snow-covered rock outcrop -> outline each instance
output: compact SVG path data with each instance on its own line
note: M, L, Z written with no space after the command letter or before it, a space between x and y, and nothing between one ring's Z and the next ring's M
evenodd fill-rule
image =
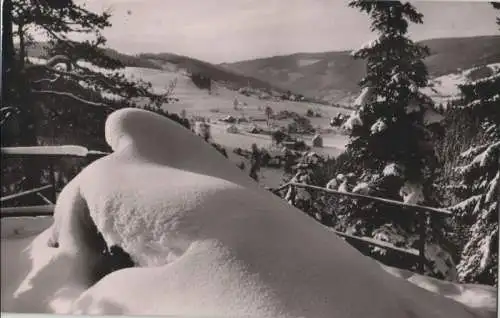
M106 139L115 152L91 164L69 183L58 199L54 225L36 238L31 246L32 269L20 287L28 285L33 308L44 308L49 312L92 314L156 315L234 317L244 316L267 317L351 317L356 318L417 317L421 318L442 317L470 318L478 316L460 303L425 290L384 270L373 260L363 255L308 216L261 188L208 144L176 123L158 115L137 109L123 109L111 114L106 123ZM100 263L96 235L90 231L93 225L100 232L108 247L119 246L130 255L136 266L119 270L107 275L79 296L93 275L86 270ZM8 311L30 311L20 307L29 300L26 296L21 304L13 301ZM67 292L63 296L54 289Z

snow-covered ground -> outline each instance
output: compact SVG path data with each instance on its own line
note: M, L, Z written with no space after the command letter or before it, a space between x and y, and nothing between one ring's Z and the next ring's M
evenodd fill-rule
M391 316L404 317L411 311L413 318L454 317L458 318L491 317L495 297L494 290L485 286L453 284L430 279L407 272L381 267L310 218L261 188L197 137L162 117L135 109L119 111L106 126L106 139L114 150L114 154L95 163L72 181L59 198L60 208L56 214L59 248L49 248L47 230L30 246L34 234L43 231L50 223L50 218L2 219L2 311L28 311L67 312L70 304L77 304L77 312L96 314L158 314L173 313L178 315L209 314L217 316L326 317L337 316L385 318ZM93 250L87 243L96 234L86 229L82 217L88 207L91 216L109 246L121 245L139 266L121 270L104 277L87 290L78 271L84 273L101 258L99 248ZM22 307L14 307L14 297L21 281ZM170 145L165 148L162 142L166 137Z
M226 131L227 125L219 123L213 123L211 126L211 131L213 139L215 142L230 148L235 148L250 149L253 143L260 147L269 148L272 143L271 136L259 134L252 134L242 130L237 133L229 133ZM322 135L323 141L323 147L319 148L316 147L311 150L325 156L337 157L345 148L348 141L348 136L331 133L329 134ZM310 146L312 146L312 136L303 136L302 139Z
M1 256L0 260L1 276L1 311L8 311L11 307L13 294L31 269L31 261L25 251L35 237L47 228L52 224L52 217L20 217L16 218L1 218Z
M215 142L219 143L226 147L234 148L238 147L249 149L254 142L260 147L268 147L272 141L269 136L241 132L237 134L231 134L225 131L227 126L216 121L229 115L236 117L255 118L265 118L264 108L270 106L275 114L281 111L295 112L304 116L307 110L311 109L323 116L309 118L313 127L329 128L330 119L340 113L348 113L345 109L318 104L289 101L262 100L255 96L246 96L215 83L211 94L206 90L198 89L183 70L162 70L133 67L126 67L119 71L124 74L130 79L140 79L151 83L154 91L163 93L171 83L175 82L172 96L180 100L171 104L165 105L164 109L170 112L179 113L185 111L188 117L197 116L211 119L212 133ZM323 148L313 149L319 153L328 156L337 156L344 148L347 142L347 136L334 133L328 133L323 136ZM110 73L87 63L78 63L82 66L101 72ZM40 64L46 63L44 59L30 58L33 63ZM233 109L235 98L239 104L237 110ZM304 137L307 144L311 145L311 137ZM275 123L279 125L286 125L287 121Z
M3 218L1 221L1 256L0 260L1 274L1 305L2 317L10 317L6 312L10 311L14 293L31 268L31 260L27 251L28 247L36 236L51 225L52 217L23 218ZM382 268L387 272L391 274L432 292L455 300L473 308L479 312L481 318L491 318L496 317L497 296L497 292L496 288L490 286L470 284L459 284L447 282L416 274L409 271L391 267L381 264Z
M458 97L460 93L458 86L465 83L490 76L494 72L500 68L500 62L486 65L465 70L458 70L457 72L433 78L430 82L430 86L421 90L424 93L433 99L436 104L442 104L446 107L446 103Z

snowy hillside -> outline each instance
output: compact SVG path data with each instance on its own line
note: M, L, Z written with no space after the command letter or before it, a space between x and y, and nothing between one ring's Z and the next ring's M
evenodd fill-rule
M432 98L437 105L442 104L446 107L446 103L458 97L460 93L458 85L490 76L498 69L500 68L500 63L493 63L487 65L459 71L459 72L448 74L431 79L429 87L422 90L422 92Z
M340 113L348 113L345 109L318 104L290 101L264 100L255 95L246 96L228 88L223 84L214 81L211 94L208 90L198 88L189 77L187 71L174 64L162 61L163 70L149 68L127 67L119 71L129 79L142 80L151 83L153 91L160 93L165 92L171 84L175 84L172 93L172 97L176 98L176 102L163 106L166 111L179 114L184 112L188 118L201 117L209 119L211 123L211 134L214 141L226 148L230 154L234 148L249 149L254 143L260 147L269 147L272 142L270 135L248 133L250 128L256 125L266 129L264 109L268 106L272 108L274 113L286 111L304 115L308 109L313 109L322 116L310 118L311 124L315 127L329 128L330 119ZM322 155L336 157L343 151L347 143L347 136L331 132L323 134L323 147L314 150ZM260 177L266 186L275 187L280 186L283 170L262 168ZM227 133L229 124L217 121L228 116L236 118L257 118L260 122L251 122L238 125L239 129L238 133ZM84 62L78 62L81 66L105 73L109 72ZM46 63L44 59L29 57L30 61L36 64ZM241 157L230 155L229 158L238 164L244 161ZM308 145L312 145L312 136L303 136L304 140ZM236 100L238 104L238 109L233 108ZM278 125L287 125L286 121L277 124ZM245 163L246 168L250 167L249 163Z
M319 97L332 102L346 105L351 104L360 91L358 84L366 72L366 65L364 61L352 59L349 51L335 51L331 52L311 53L300 53L221 64L226 68L267 81L277 86L284 87L311 97ZM439 77L449 74L458 69L467 69L474 66L500 62L499 58L500 44L500 36L480 36L476 37L452 38L439 38L418 42L429 47L431 55L425 59L425 63L428 68L431 77Z

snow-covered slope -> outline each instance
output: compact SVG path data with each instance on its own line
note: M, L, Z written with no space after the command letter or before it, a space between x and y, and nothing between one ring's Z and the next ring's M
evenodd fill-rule
M116 153L93 163L66 186L57 203L54 227L38 236L30 249L32 263L29 274L21 285L24 289L24 303L11 302L10 311L29 311L25 306L44 308L49 312L67 312L68 305L90 278L84 270L99 262L93 243L95 234L89 230L89 215L109 246L119 245L132 256L138 267L122 269L104 277L80 296L70 312L92 314L159 315L235 317L244 316L267 317L351 317L356 318L417 317L421 318L442 317L472 318L477 316L456 301L431 293L385 271L374 261L366 257L311 218L260 187L195 135L163 117L135 109L126 109L114 113L107 121L106 138ZM49 237L51 243L58 243L58 248L47 247ZM15 271L12 264L5 271Z
M490 76L500 68L500 63L493 63L495 64L490 64L465 70L459 70L458 72L433 78L430 82L430 86L421 91L432 98L436 104L443 104L445 107L447 102L459 97L460 92L458 85L471 81L473 81Z
M212 92L196 87L183 69L171 68L164 65L166 69L162 70L134 67L126 67L119 71L131 79L142 80L151 83L153 90L159 93L164 92L172 82L176 84L171 95L179 101L164 106L165 110L179 114L184 111L187 117L199 117L210 118L212 125L212 136L215 142L230 148L236 147L249 148L254 143L261 147L266 147L271 144L271 137L262 135L238 134L230 134L226 132L226 128L212 123L218 120L230 115L236 118L265 118L264 109L269 105L275 114L285 110L304 115L308 109L313 109L323 116L309 119L314 127L329 127L329 120L340 112L345 114L346 110L334 107L311 103L296 102L290 101L262 100L255 96L246 96L225 87L224 84L214 83ZM336 156L344 147L347 142L347 137L342 135L330 134L323 136L325 143L324 148L317 150L326 155ZM110 72L84 62L77 63L94 71L108 73ZM29 57L33 63L42 64L47 62L43 59ZM238 109L234 109L235 99L238 103Z
M5 311L10 311L13 307L12 301L14 293L31 267L31 261L29 257L28 250L30 244L37 235L49 227L53 221L51 217L42 217L30 218L21 217L17 218L4 218L1 222L1 262L0 266L1 270L1 310L3 316ZM494 287L474 284L458 284L435 279L425 276L419 275L409 271L391 267L380 264L384 270L392 275L406 280L420 287L430 291L456 300L476 309L482 313L480 317L496 317L497 291Z

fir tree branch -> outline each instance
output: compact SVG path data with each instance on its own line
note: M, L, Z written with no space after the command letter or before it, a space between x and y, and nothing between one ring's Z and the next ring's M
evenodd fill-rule
M54 83L62 77L60 75L56 75L53 79L46 78L38 80L33 81L33 83L40 83L45 82Z
M85 104L91 106L108 107L109 105L101 103L94 102L83 99L72 94L67 92L63 92L48 90L34 90L31 92L39 94L47 94L52 95L63 96L68 97Z

